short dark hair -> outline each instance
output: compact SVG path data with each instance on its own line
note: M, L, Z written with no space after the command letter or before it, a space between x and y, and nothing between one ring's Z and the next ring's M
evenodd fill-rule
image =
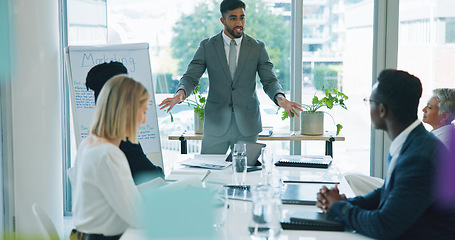
M220 11L223 18L225 16L223 15L229 11L230 11L234 10L238 8L243 8L245 11L246 6L244 2L240 0L223 0L221 4L220 5Z
M102 63L95 66L91 68L87 75L86 80L86 86L88 91L90 89L94 90L95 102L96 102L99 94L102 88L107 81L114 76L121 74L127 74L127 68L121 63L112 61L108 63Z
M385 69L379 74L377 90L379 100L387 107L400 122L405 123L416 120L417 116L419 101L422 94L422 87L420 79L413 75L412 75L405 71L389 69Z

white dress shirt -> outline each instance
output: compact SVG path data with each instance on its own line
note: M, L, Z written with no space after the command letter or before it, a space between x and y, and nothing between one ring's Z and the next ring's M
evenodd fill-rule
M389 165L387 171L386 179L385 180L387 185L388 183L388 179L390 179L392 173L398 157L401 151L403 145L411 131L415 129L419 124L421 124L420 120L415 120L415 122L414 122L410 125L403 131L392 141L389 149L389 153L392 157Z
M449 125L444 126L435 130L431 131L447 148L449 147L449 143L451 132L455 130L455 126L453 124L449 124Z
M230 43L232 39L225 34L223 30L222 34L224 42L224 47L227 59L228 64L229 62ZM236 60L236 66L238 66L238 61L240 49L241 43L243 38L243 34L240 38L234 38L235 41L237 45L236 46L237 53Z
M142 208L143 201L137 187L134 183L130 170L128 162L123 152L116 146L110 143L104 143L92 146L87 146L87 138L81 144L78 150L75 165L68 172L72 186L73 198L73 219L75 227L78 231L86 233L102 234L106 236L118 235L124 232L129 226L137 226L140 221L140 212Z

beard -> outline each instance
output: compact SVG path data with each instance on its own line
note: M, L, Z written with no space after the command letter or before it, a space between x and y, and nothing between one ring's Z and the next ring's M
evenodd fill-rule
M226 30L235 38L239 38L243 35L244 29L243 27L237 27L233 28L231 29L226 26ZM241 29L242 30L240 34L235 31L236 28L239 29Z

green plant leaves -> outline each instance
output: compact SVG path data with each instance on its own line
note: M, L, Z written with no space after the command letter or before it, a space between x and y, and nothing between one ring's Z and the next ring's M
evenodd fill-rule
M322 85L322 91L325 96L321 98L318 97L315 92L310 105L302 104L302 107L308 112L316 112L322 107L326 107L327 109L331 109L335 106L339 106L347 110L347 108L345 104L345 100L347 100L348 96L334 88L330 89L325 88ZM284 120L289 117L285 109L282 113L281 119ZM337 136L339 133L343 127L341 124L336 124L337 130ZM335 120L334 123L335 125ZM333 117L329 114L333 118Z
M202 96L199 90L200 88L200 84L196 86L192 93L194 95L194 99L187 98L185 101L188 105L190 107L192 106L194 110L194 111L203 122L204 118L204 112L206 101L206 97Z
M337 129L336 135L339 135L340 132L343 127L341 124L338 124L336 125Z
M286 110L284 109L282 113L282 115L281 119L284 120L289 117L289 116ZM294 117L294 114L295 113L291 112L291 117Z
M205 120L204 119L204 108L203 108L199 106L195 106L194 109L194 111L198 116L201 121Z

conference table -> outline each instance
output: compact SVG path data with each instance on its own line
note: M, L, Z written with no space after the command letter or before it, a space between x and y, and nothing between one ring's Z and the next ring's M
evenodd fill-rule
M217 230L218 236L212 239L235 240L251 239L247 228L251 218L253 205L251 201L247 201L228 199L229 206L225 222L222 228ZM292 176L299 176L303 179L309 178L313 180L317 178L325 178L325 176L336 176L340 182L338 186L340 193L344 193L348 197L353 197L354 194L340 171L338 170L336 161L335 159L328 169L318 168L290 167L274 167L273 174L279 176L283 180L289 179ZM340 232L334 231L287 230L283 230L278 240L317 240L348 239L352 240L359 239L371 239L363 235L349 231ZM228 167L222 170L210 170L210 174L205 177L205 183L212 184L228 185L233 183L232 168ZM166 178L178 179L180 176L184 177L186 170L189 176L193 176L198 175L199 170L201 175L208 171L205 169L198 169L181 166L177 163L169 174L167 174ZM130 228L124 234L121 239L126 240L132 240L151 239L146 237L145 230ZM320 209L313 205L282 204L282 208L283 214L298 209L303 209L309 211L320 212ZM250 185L254 185L261 184L263 180L263 171L254 171L247 173L245 184ZM190 157L186 153L182 159ZM275 161L280 157L275 155ZM313 184L311 183L298 183L301 184ZM316 199L316 193L314 195Z

